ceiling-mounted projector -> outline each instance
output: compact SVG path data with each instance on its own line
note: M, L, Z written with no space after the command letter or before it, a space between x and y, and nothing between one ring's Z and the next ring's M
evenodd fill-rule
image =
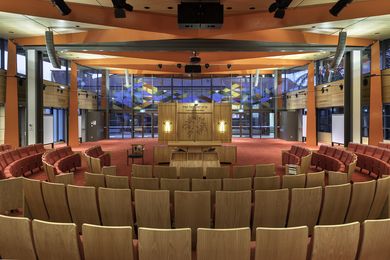
M193 0L189 1L183 1L178 5L178 23L180 28L199 29L208 29L221 28L223 24L224 18L224 6L218 1L214 1L210 0L206 1L197 1Z

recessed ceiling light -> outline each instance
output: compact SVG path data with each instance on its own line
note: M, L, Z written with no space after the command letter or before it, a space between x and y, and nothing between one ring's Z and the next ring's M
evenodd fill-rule
M149 6L145 6L144 9L150 9L150 7Z
M257 8L253 7L248 8L251 10L255 10Z
M14 32L13 31L9 31L9 34L14 34Z
M168 9L171 10L174 8L171 6L169 6Z
M232 10L232 7L228 7L225 9L229 10Z

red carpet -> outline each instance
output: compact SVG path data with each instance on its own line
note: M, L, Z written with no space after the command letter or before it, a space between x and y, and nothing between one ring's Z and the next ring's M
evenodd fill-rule
M264 163L275 163L277 166L277 173L282 175L283 169L281 166L281 151L290 149L292 144L305 145L300 142L290 142L278 139L261 139L239 138L234 138L232 144L237 146L238 161L237 165L244 165ZM118 170L118 175L131 175L131 164L127 166L126 150L134 143L145 144L145 149L144 164L153 164L153 145L159 144L158 143L157 139L147 138L141 139L123 139L105 140L94 142L82 143L79 147L72 149L75 151L82 151L94 145L101 145L104 151L110 151L112 155L112 165L116 165ZM75 183L79 185L84 185L84 180L83 173L86 169L86 162L83 162L83 167L75 173ZM363 181L371 179L371 178L364 174L357 173L353 174L353 181ZM45 180L46 176L42 171L31 176L31 178Z

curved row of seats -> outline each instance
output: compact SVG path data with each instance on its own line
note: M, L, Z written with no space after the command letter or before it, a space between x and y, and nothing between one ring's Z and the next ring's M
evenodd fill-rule
M355 153L357 156L357 165L361 170L364 169L370 173L368 174L373 173L379 177L383 175L388 175L390 172L390 150L385 148L378 147L369 145L354 143L348 143L348 150Z
M334 259L353 260L390 259L390 219L378 220L367 220L361 225L357 222L340 225L315 226L313 236L308 244L308 227L304 226L292 228L256 228L255 233L255 242L251 243L251 232L249 228L221 229L197 228L197 236L193 236L190 228L167 229L147 228L140 228L138 240L134 240L134 232L132 227L103 226L86 224L82 225L83 237L77 236L77 226L72 223L58 223L36 220L31 221L27 218L11 217L0 215L0 229L5 231L0 238L0 249L2 258L11 259L32 259L49 260L53 259L94 260L98 259L155 260L247 260L290 259L299 260Z
M354 172L356 164L357 158L352 152L334 147L331 146L321 145L319 150L313 153L311 164L316 168L320 168L323 170L342 172L347 172L351 174Z
M388 149L390 149L390 143L380 142L378 145L378 147Z
M256 190L252 213L252 194L250 190L244 191L215 191L215 208L210 188L202 191L174 191L173 210L171 212L170 190L148 190L134 189L134 212L132 208L132 193L130 189L120 189L100 188L59 184L27 179L23 179L25 207L31 218L65 223L72 222L76 223L80 229L83 223L102 225L127 225L152 228L197 227L232 228L245 227L291 227L303 225L308 226L311 234L312 229L317 223L332 225L377 218L381 215L390 190L390 177L376 180L323 187L301 188L270 190Z
M81 158L80 154L72 151L71 147L67 146L51 150L45 153L42 157L42 161L45 166L46 173L49 180L54 182L51 177L62 173L66 173L70 172L74 170L78 167L81 167Z
M0 179L6 179L14 177L25 176L28 172L33 173L34 170L38 169L42 166L42 162L41 158L45 151L43 144L34 144L28 146L4 151L0 153ZM4 146L9 147L10 146Z
M1 152L12 149L12 146L7 144L0 144L0 152Z
M101 146L100 145L96 145L84 151L84 155L87 160L88 166L89 171L95 173L100 173L103 166L111 166L111 157L110 153L106 152L103 151Z
M301 146L293 145L292 145L290 149L291 150L286 150L282 151L282 165L290 164L299 165L301 166L300 172L303 173L307 173L308 169L309 169L312 155L312 152L307 148Z

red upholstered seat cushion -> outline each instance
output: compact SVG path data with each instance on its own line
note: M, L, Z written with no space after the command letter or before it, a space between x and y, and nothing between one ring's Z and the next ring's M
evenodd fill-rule
M339 160L340 160L340 159L342 155L342 153L343 151L339 149L336 149L334 154L333 157Z
M321 145L319 150L318 153L321 154L325 154L328 147L323 145Z
M366 147L366 145L358 144L357 147L358 148L354 151L357 153L364 154Z
M342 155L340 159L341 162L345 162L347 160L349 153L345 151L344 152L343 150Z
M382 161L387 162L390 160L390 150L385 150L381 159Z
M333 157L334 154L336 150L336 148L332 147L328 147L325 154L331 157Z
M364 153L367 155L372 156L375 152L377 148L373 146L367 146Z
M33 155L37 153L37 151L34 145L30 145L26 148L28 148L29 155Z
M68 155L66 149L66 147L62 148L57 149L58 155L59 153L60 158L63 158L67 156Z
M296 154L298 149L298 147L294 145L293 145L290 150L291 155L292 154Z
M66 150L67 155L72 155L73 153L72 149L70 148L72 147L66 147L65 152Z
M348 149L350 151L354 152L356 150L357 146L357 144L355 143L349 143L348 146L347 150Z
M13 150L10 152L13 160L14 161L21 159L21 155L19 154L18 150Z
M377 148L374 154L373 153L373 157L378 158L376 159L380 159L383 155L384 151L385 150L381 148Z
M104 153L101 147L102 146L97 146L95 149L95 150L97 154L97 156L103 155Z
M19 149L19 154L20 152L21 157L27 157L29 154L28 147L23 147Z
M3 153L3 157L7 165L11 164L13 161L13 159L11 155L11 154L10 150L9 152L5 152Z
M297 149L296 156L298 156L300 158L303 156L304 150L302 147L298 147Z
M46 151L43 144L35 144L34 146L36 150L37 153L42 153Z
M53 151L49 154L51 154L52 159L56 162L61 158L58 153L57 151Z

